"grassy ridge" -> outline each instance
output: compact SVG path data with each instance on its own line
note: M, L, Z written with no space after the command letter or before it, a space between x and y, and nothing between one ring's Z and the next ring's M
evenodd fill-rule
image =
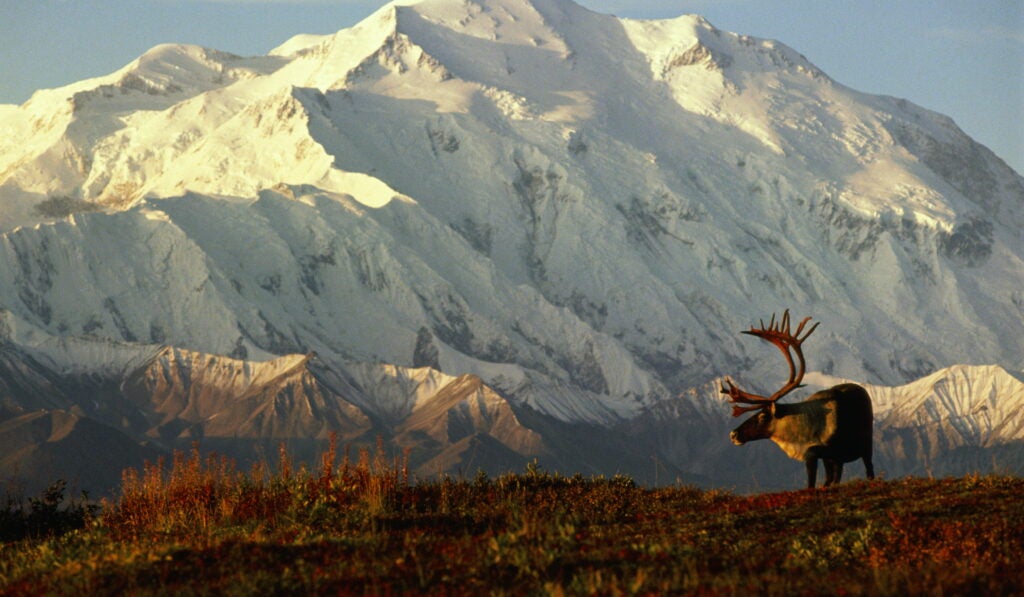
M402 461L362 452L354 463L329 451L317 470L291 470L286 454L273 476L263 467L242 473L223 460L179 455L166 471L161 464L126 473L119 500L108 504L86 528L58 536L9 542L0 546L0 586L5 594L141 594L398 593L707 594L1023 594L1024 578L1019 561L1024 545L1024 479L990 476L940 480L856 481L835 488L743 496L684 487L645 490L627 478L593 479L552 475L531 466L524 474L459 481L448 479L410 483Z

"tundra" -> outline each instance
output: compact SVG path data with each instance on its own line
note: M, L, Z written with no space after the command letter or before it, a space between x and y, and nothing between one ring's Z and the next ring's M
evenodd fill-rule
M733 402L733 417L757 411L729 435L736 446L759 439L771 439L790 457L805 462L809 489L815 486L819 459L823 461L826 475L824 486L840 483L844 463L862 458L868 479L873 479L872 446L873 415L871 400L865 389L859 385L846 383L815 393L802 402L789 404L777 403L781 398L801 386L806 366L801 344L818 327L817 322L803 333L810 316L800 321L795 333L791 332L789 313L787 309L777 324L774 314L768 324L742 333L756 336L775 345L785 355L789 368L789 380L769 398L743 391L727 378L720 390Z

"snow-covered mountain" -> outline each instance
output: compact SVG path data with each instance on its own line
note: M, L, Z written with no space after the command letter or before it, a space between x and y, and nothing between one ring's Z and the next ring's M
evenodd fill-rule
M636 425L661 409L684 412L705 407L679 403L678 395L727 373L755 380L777 378L778 362L735 332L785 306L824 322L807 349L812 370L869 383L898 385L958 364L992 363L1016 372L1024 368L1024 179L946 118L900 99L862 94L831 79L800 54L778 42L720 31L698 16L642 22L597 14L566 0L423 0L392 2L358 25L327 36L297 35L266 56L244 58L196 46L160 45L113 74L38 93L22 106L0 106L0 337L28 357L59 340L82 351L79 369L111 379L173 355L174 367L132 378L140 392L175 396L152 424L177 438L185 427L209 428L184 394L231 391L250 397L233 404L224 393L216 409L253 410L240 437L322 436L334 427L358 432L404 421L371 392L326 391L309 379L348 378L355 363L459 380L547 430L541 439L507 441L537 446L576 426L618 429ZM309 417L276 421L267 403L217 368L299 372L280 381L308 392ZM95 340L138 353L126 360L95 350ZM181 390L186 369L214 390ZM507 460L504 450L478 437L473 446ZM456 462L461 447L437 462Z

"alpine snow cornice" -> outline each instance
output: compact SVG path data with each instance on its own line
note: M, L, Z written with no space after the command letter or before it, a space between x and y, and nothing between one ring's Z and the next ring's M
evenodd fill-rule
M942 116L902 100L859 93L833 80L794 50L778 42L721 31L696 15L661 21L626 20L591 12L568 0L424 0L391 2L353 28L324 36L297 35L264 57L241 57L196 46L159 45L113 74L38 93L22 106L0 106L0 337L28 348L58 338L112 342L151 356L159 345L252 361L315 352L324 371L353 361L435 369L451 376L474 375L518 408L526 406L564 421L618 422L728 371L748 371L752 380L776 378L778 363L734 333L784 307L824 322L807 349L811 369L866 382L898 385L952 365L992 363L1015 371L1024 367L1024 179Z

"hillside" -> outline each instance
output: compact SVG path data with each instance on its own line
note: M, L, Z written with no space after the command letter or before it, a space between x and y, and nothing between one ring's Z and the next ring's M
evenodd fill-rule
M610 594L746 593L799 595L1016 594L1024 589L1016 561L1024 542L1024 501L1018 499L1024 486L1019 478L980 476L955 479L854 482L823 490L740 495L682 487L643 490L627 478L597 479L551 475L533 466L524 474L407 484L400 466L362 456L359 463L311 471L270 478L241 477L222 464L180 459L168 477L150 469L142 476L128 477L119 501L107 505L96 523L58 539L30 539L0 545L0 590L9 595L62 594L156 594L177 593L270 594L404 593L433 594L527 593Z

